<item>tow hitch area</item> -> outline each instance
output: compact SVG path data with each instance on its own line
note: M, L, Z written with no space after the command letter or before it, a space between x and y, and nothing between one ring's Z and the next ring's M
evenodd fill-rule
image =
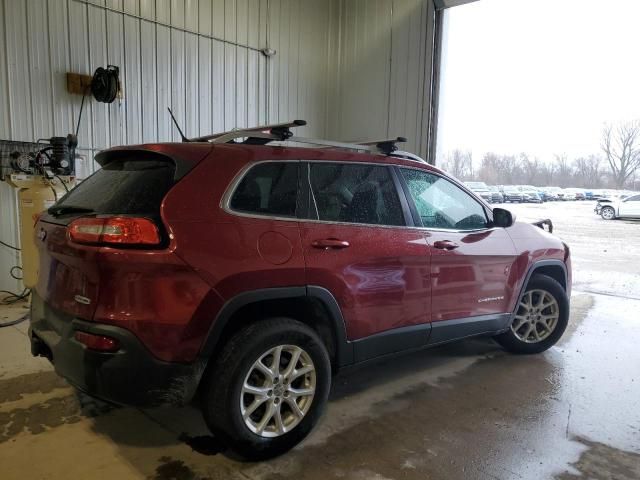
M33 356L37 357L39 356L47 358L48 360L52 362L53 358L51 350L45 342L43 341L32 332L30 336L31 346L31 352Z
M551 220L549 219L543 219L536 222L533 222L533 225L537 226L542 229L551 233L553 232L553 224Z

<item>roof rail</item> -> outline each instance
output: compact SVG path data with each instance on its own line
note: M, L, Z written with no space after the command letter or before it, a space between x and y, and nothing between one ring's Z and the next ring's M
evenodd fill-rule
M415 161L426 164L427 163L424 159L417 155L404 151L398 150L393 152L390 156L401 158L409 160Z

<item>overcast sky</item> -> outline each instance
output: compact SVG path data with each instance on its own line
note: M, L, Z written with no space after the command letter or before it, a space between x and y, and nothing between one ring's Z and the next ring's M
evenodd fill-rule
M448 10L448 31L446 36L441 93L438 152L444 152L457 148L472 150L476 162L486 150L501 153L529 152L547 161L556 153L566 153L571 157L599 152L602 123L640 118L640 0L481 0Z

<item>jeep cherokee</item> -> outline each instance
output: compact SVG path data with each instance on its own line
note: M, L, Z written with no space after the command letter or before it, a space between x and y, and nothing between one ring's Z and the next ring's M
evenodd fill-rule
M493 209L460 182L414 156L366 146L308 140L312 148L268 144L271 138L287 139L275 128L264 133L227 134L201 142L116 147L96 155L102 167L40 216L34 229L39 249L39 279L32 298L30 333L33 354L49 357L58 374L86 393L119 404L142 406L188 403L197 393L209 429L246 457L256 459L278 455L293 447L310 432L325 407L333 374L341 368L386 355L429 347L472 336L491 336L507 350L523 354L544 352L559 340L568 323L571 276L569 248L556 237L533 225L515 222L508 210Z

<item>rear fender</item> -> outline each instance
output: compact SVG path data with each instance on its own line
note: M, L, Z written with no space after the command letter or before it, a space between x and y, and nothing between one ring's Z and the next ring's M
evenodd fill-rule
M326 310L330 321L335 342L335 367L339 368L353 363L353 345L347 341L345 324L337 301L329 291L321 287L315 286L301 286L299 287L270 288L251 291L240 294L227 301L220 310L207 335L200 352L201 357L210 358L218 348L221 337L223 332L236 312L249 304L272 300L300 299L306 297L311 297L319 300Z

